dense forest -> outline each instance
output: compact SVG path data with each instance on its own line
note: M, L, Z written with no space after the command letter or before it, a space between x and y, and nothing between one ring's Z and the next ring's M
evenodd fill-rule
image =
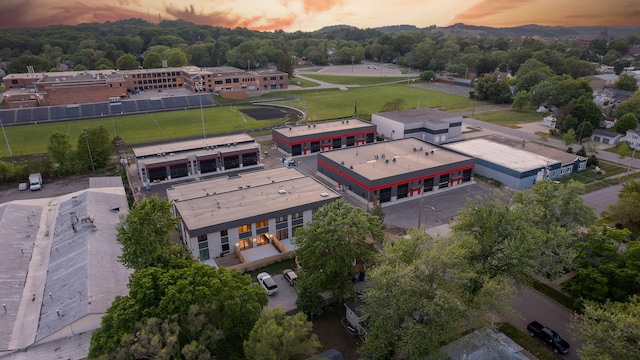
M152 24L138 18L114 22L82 24L75 26L52 26L40 28L4 29L0 41L0 64L6 73L27 72L27 66L33 66L35 71L77 70L123 68L127 66L162 67L162 60L168 60L168 66L193 65L203 67L227 65L245 69L271 66L286 59L299 59L315 65L359 63L363 61L392 62L419 70L447 71L464 76L469 68L477 70L478 75L492 72L498 69L515 74L526 59L535 58L549 65L556 74L565 73L567 59L572 66L578 61L624 66L637 65L637 59L624 58L632 47L640 43L640 28L571 28L528 26L498 29L457 24L444 28L430 27L422 29L406 25L373 29L361 29L344 25L331 26L314 32L262 32L239 28L233 29L194 24L179 20ZM590 48L581 47L576 40L585 37L593 38ZM136 62L126 61L118 62L125 55L135 57Z

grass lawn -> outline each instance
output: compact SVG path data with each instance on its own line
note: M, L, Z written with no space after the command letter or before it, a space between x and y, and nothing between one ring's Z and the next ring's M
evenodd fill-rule
M505 110L490 112L476 113L475 117L476 119L494 124L512 128L521 128L517 124L537 122L541 121L544 115L531 111L518 111L513 109L511 110Z
M153 113L136 115L85 120L50 123L42 123L35 125L13 126L5 127L6 134L14 156L20 156L47 153L48 137L57 130L69 134L72 144L75 148L78 138L85 128L104 125L114 138L116 134L129 144L133 144L164 139L182 138L202 134L202 114L204 115L205 128L206 134L238 132L270 126L280 123L282 119L262 121L258 121L245 115L246 123L242 120L243 114L239 112L237 107L217 107L204 109L201 115L200 109ZM3 143L0 147L0 158L9 158L8 148Z
M292 77L289 81L291 85L296 85L305 88L314 87L319 86L319 84L308 80L297 77Z
M282 102L282 104L307 111L307 119L311 121L334 119L354 116L357 102L358 117L369 121L372 113L380 112L384 104L398 98L404 99L405 103L403 109L409 109L418 107L430 107L437 108L441 102L448 110L452 110L468 108L471 100L466 98L407 86L403 84L388 85L373 87L351 88L347 90L333 89L321 89L313 91L291 91L286 93L298 100ZM270 96L277 95L281 98L283 94L269 94Z
M304 76L321 81L333 84L348 85L371 85L386 84L395 82L400 81L406 81L407 77L379 77L374 76L370 77L364 76L335 76L331 75L309 74L305 74Z

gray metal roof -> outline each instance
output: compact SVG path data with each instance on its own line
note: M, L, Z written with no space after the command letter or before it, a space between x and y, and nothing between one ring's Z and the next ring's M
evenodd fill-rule
M462 116L431 108L420 108L418 109L414 109L397 111L377 113L375 115L406 124L428 122L436 124L441 123L448 123L453 119L457 119L462 120Z
M125 197L116 193L86 191L70 199L60 202L52 242L39 326L36 341L40 340L91 313L104 313L117 294L127 294L128 271L117 260L121 246L115 241L116 227L120 220L120 211L112 211L115 207L124 211L128 208Z
M296 126L275 128L273 130L274 132L282 134L290 138L307 135L315 135L329 133L335 131L347 129L354 129L352 130L371 128L371 127L375 128L374 124L357 119L350 118L352 119L347 119L334 121L318 122L310 124Z
M472 159L470 157L446 149L414 138L405 138L397 140L380 142L354 147L344 148L320 153L319 158L325 157L344 166L354 172L370 180L375 180L387 178L391 175L395 175L429 169L448 164Z
M300 177L297 168L284 168L261 171L264 177L271 181L257 181L253 184L249 184L243 176L231 178L218 178L201 182L206 184L201 187L209 189L215 189L218 183L222 192L212 193L208 196L196 197L192 194L198 192L197 187L184 192L187 200L175 202L175 206L188 230L192 231L217 225L234 222L239 220L262 216L271 212L339 199L340 195L309 176ZM290 176L283 176L273 175L278 171L289 174Z
M521 172L543 168L552 164L560 163L560 161L545 156L522 150L516 146L509 146L490 141L482 138L478 138L445 145L444 146L450 149L490 162Z
M159 154L164 154L168 155L172 153L176 154L182 152L203 149L210 147L225 146L249 142L255 143L255 140L250 136L246 134L233 134L229 135L202 139L165 143L142 147L133 148L134 156L139 157L156 156Z
M0 309L0 350L26 348L51 335L71 334L75 331L88 331L99 327L99 320L116 296L128 294L127 284L130 273L117 259L122 250L116 240L117 226L124 218L128 208L124 188L102 186L58 197L19 201L0 205L0 244L4 250L0 252L0 300L7 305L7 313ZM96 179L93 184L102 182Z
M0 304L6 304L7 312L0 308L0 350L8 349L14 328L26 283L33 251L43 212L43 205L24 205L13 203L0 204ZM35 307L31 310L38 312L39 308Z
M121 177L115 176L110 176L106 177L91 177L89 180L89 188L109 188L113 187L120 188L124 186Z

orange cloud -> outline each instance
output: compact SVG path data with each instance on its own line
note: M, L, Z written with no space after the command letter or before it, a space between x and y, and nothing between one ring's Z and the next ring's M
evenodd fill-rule
M313 13L325 12L335 7L339 6L343 4L345 0L327 0L323 1L313 0L303 0L303 6L306 14Z
M19 3L0 5L0 28L11 28L40 27L55 24L75 25L82 23L114 21L132 18L148 18L146 13L116 5L106 4L94 4L90 5L79 3L67 4L63 2L59 2L54 5L47 8L43 15L39 12L30 12L25 9L39 9L38 1L34 0L26 0Z
M476 5L462 13L456 15L452 21L452 23L478 24L480 20L491 16L498 15L512 9L535 1L529 0L484 0L484 1Z
M294 14L290 13L282 17L275 17L271 18L263 15L258 15L243 17L236 15L232 15L230 10L206 12L196 10L193 4L188 7L181 9L176 8L171 5L164 10L171 16L177 19L181 19L190 22L203 25L220 26L230 28L242 27L262 31L268 31L282 29L292 25L296 18Z

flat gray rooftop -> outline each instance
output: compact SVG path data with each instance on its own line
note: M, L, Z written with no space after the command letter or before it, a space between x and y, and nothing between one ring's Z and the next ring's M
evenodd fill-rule
M428 122L436 124L441 123L449 123L447 120L458 118L462 120L461 116L452 114L441 110L430 108L420 108L418 109L414 109L397 111L378 113L376 115L406 124L409 124L423 122Z
M246 134L233 134L225 136L214 137L203 139L191 140L167 143L160 144L142 147L133 148L134 155L137 157L156 156L163 153L168 155L172 153L176 153L210 147L225 146L236 143L237 144L247 142L255 142L255 140L250 136Z
M244 177L230 178L219 178L205 181L219 183L227 182L225 187L228 191L176 202L175 205L188 229L192 231L198 229L253 217L259 217L266 213L290 208L294 208L322 201L328 201L341 198L339 194L309 176L300 177L297 173L285 179L275 180L247 187L247 181ZM275 170L286 172L300 172L296 169L288 169L282 168ZM213 188L215 184L204 185L208 188Z
M354 147L344 148L320 153L318 159L325 157L372 181L389 177L395 175L429 169L456 162L471 160L469 156L453 152L441 147L413 138L405 138L397 140L381 142Z
M588 158L569 153L560 149L548 146L531 141L523 144L522 140L510 138L498 135L490 135L482 138L508 146L516 148L560 161L564 164L574 163L578 159L586 160Z
M521 172L543 168L552 164L559 163L559 161L551 158L523 150L517 146L508 146L484 139L478 138L445 145L447 148L490 162Z
M275 131L289 137L295 137L309 135L317 135L347 129L354 130L365 129L365 128L375 126L371 123L356 119L346 119L344 120L322 122L317 122L312 124L278 128L272 129Z
M209 196L216 195L245 188L255 187L272 183L279 183L290 180L302 178L306 177L306 175L294 168L282 167L268 170L252 171L245 172L233 177L224 177L178 185L175 185L171 188L167 189L167 197L174 202L184 201Z

